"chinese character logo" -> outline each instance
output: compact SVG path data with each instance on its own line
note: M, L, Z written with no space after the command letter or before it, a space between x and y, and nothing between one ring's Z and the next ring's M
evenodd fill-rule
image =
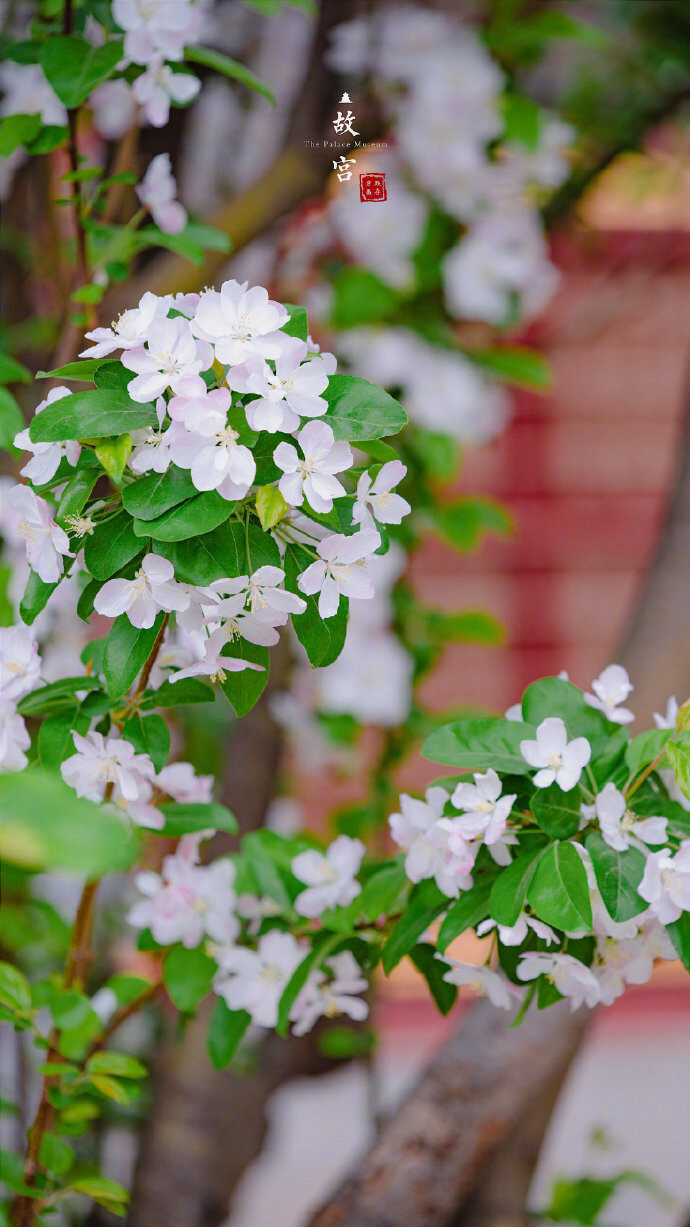
M346 114L338 110L336 119L332 121L335 133L340 134L349 133L354 136L359 135L359 131L354 129L352 125L355 120L355 115L349 108Z
M379 202L387 200L387 194L385 182L385 173L371 173L360 174L360 200L363 202Z
M336 170L338 179L341 182L349 181L352 177L352 172L349 168L356 164L356 159L352 158L348 159L342 154L339 160L333 160L333 169Z

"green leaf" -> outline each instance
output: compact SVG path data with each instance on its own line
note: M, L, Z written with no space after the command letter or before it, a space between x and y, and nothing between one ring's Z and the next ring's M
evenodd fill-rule
M257 490L255 496L255 506L262 528L266 531L276 526L280 521L291 509L278 488L272 485L265 485Z
M290 1013L296 999L312 971L323 965L328 956L342 940L342 936L338 933L334 934L322 931L314 936L311 949L304 959L300 962L282 993L279 1003L278 1014L276 1029L279 1035L286 1035L289 1025Z
M4 387L0 385L0 447L10 449L14 444L14 439L18 433L24 429L25 423L21 410L14 396Z
M55 773L33 766L20 774L8 773L0 777L0 855L8 862L36 870L61 869L78 876L99 877L106 873L126 871L138 853L136 839L117 815L85 799L79 798Z
M388 976L393 969L412 948L420 937L441 912L449 907L449 899L439 889L433 880L429 879L416 884L411 893L407 909L395 926L382 951L382 964L385 972Z
M30 571L25 590L20 603L19 611L22 619L26 624L30 625L44 608L53 592L57 587L59 583L44 583L34 571Z
M156 551L173 562L176 579L200 586L209 584L218 579L250 574L264 564L280 565L280 555L274 539L263 532L257 524L250 522L248 530L249 556L247 550L244 526L236 521L230 521L203 535L178 542L160 542Z
M486 917L489 910L489 899L496 874L491 872L480 875L469 890L462 892L457 900L451 901L448 911L441 925L437 943L439 950L443 952L455 938L467 930L473 928Z
M163 979L169 995L174 1005L184 1013L194 1013L201 1001L210 990L217 967L216 961L206 955L201 948L187 949L181 946L176 946L165 955L163 963Z
M49 442L98 437L117 436L150 426L156 427L157 419L153 405L137 403L131 400L124 389L106 388L96 388L75 393L54 402L33 418L30 428L30 436L33 442Z
M581 857L570 842L556 842L547 848L539 860L527 891L527 898L537 916L546 923L564 931L590 930L592 925L592 910L586 873Z
M506 92L501 101L505 125L503 139L513 142L517 141L533 153L538 147L542 123L542 114L538 104L531 99L523 95L511 92Z
M679 919L666 926L667 931L677 953L685 968L690 972L690 912L684 911Z
M457 1000L458 990L456 986L444 980L448 967L441 959L437 958L434 946L428 943L419 943L411 949L410 958L414 965L426 980L433 998L441 1014L446 1015L452 1008Z
M559 717L563 719L570 739L583 736L591 743L593 757L604 750L612 734L619 726L612 727L601 712L586 703L583 692L569 681L555 677L548 677L530 684L523 694L522 703L523 719L536 726L549 717Z
M126 721L123 727L122 736L134 746L137 753L148 754L152 761L157 771L161 771L167 762L170 749L170 730L164 719L160 716L155 714L144 716L137 714Z
M673 731L668 729L654 729L641 733L631 739L625 754L625 760L631 776L635 776L645 767L655 760L673 736Z
M511 927L515 924L524 908L528 890L539 860L544 852L544 848L540 847L525 853L520 853L513 862L500 873L493 883L490 894L489 911L493 919L500 925Z
M30 1012L32 1003L30 986L24 975L15 967L11 964L3 961L0 965L0 1004L22 1015Z
M403 862L397 860L381 866L368 878L360 894L354 902L354 906L370 920L375 921L390 910L408 881Z
M585 846L591 858L595 876L605 907L614 921L624 922L640 914L648 906L637 893L644 873L645 857L639 849L632 847L624 851L619 851L610 847L599 832L592 832L585 838Z
M0 384L4 384L16 382L30 382L32 378L30 371L24 365L8 354L4 352L0 352Z
M582 796L579 784L566 793L554 782L546 788L535 791L532 796L530 806L538 825L548 835L555 839L566 839L578 831L581 817L580 808Z
M215 1003L207 1034L207 1048L212 1063L215 1069L220 1070L226 1067L235 1055L243 1037L251 1021L251 1016L248 1012L240 1010L231 1011L220 996Z
M152 473L126 486L123 492L123 505L130 514L139 520L156 520L172 508L197 495L197 491L192 481L190 472L171 465L163 474Z
M100 474L97 468L93 467L77 471L67 482L60 497L56 515L56 521L64 523L66 516L79 514L83 509Z
M375 324L389 318L400 304L400 295L369 270L351 267L343 269L334 279L333 286L335 295L332 314L332 324L338 328L347 328L359 325Z
M120 484L126 464L132 450L132 441L130 433L125 433L114 438L108 439L95 447L95 454L112 483L117 486Z
M493 377L518 386L527 387L534 390L546 390L552 385L552 371L550 365L541 354L526 348L514 346L503 346L490 349L467 351L467 357Z
M186 46L184 50L184 61L201 64L231 79L239 81L268 100L272 105L276 105L275 97L270 89L252 72L245 66L214 49L194 46Z
M0 125L0 157L7 158L16 148L29 145L36 138L42 126L41 114L15 114L4 117Z
M74 1191L85 1195L112 1212L121 1215L129 1201L129 1194L122 1186L111 1180L96 1175L92 1175L72 1181L69 1187Z
M122 39L109 39L99 46L95 46L83 38L73 35L52 34L41 47L40 60L45 75L60 100L70 109L80 106L98 85L108 79L112 74L123 53Z
M500 535L508 535L513 529L513 522L508 512L498 504L488 499L468 496L443 505L436 506L431 509L434 530L455 549L465 552L470 552L477 548L486 533L490 532Z
M156 540L177 542L211 531L228 520L234 509L236 503L224 499L215 489L198 494L189 500L171 508L155 519L135 519L134 524L134 532L140 538L149 536Z
M68 1172L74 1161L74 1151L70 1145L57 1137L53 1133L47 1132L42 1135L39 1151L39 1161L42 1167L57 1177L62 1177Z
M123 510L98 525L86 539L84 550L84 561L87 568L96 579L107 580L140 553L143 547L141 539L134 534L132 518Z
M307 313L305 308L291 303L284 303L283 306L288 310L290 318L286 324L282 326L281 331L288 335L302 340L306 342L309 334L309 329Z
M87 358L72 362L50 371L37 371L36 379L53 378L58 377L64 379L82 382L93 382L95 372L109 362L116 364L114 360L102 359L91 359Z
M108 693L112 697L119 697L127 692L146 662L153 648L157 634L162 625L164 616L161 611L151 628L142 630L132 626L126 614L121 615L115 620L106 640L103 661L104 676Z
M527 775L531 769L520 752L520 741L533 738L536 732L533 726L497 718L481 718L477 719L464 719L442 727L431 734L422 745L422 755L432 761L463 769L484 770L492 768L498 772Z
M145 1065L135 1058L127 1054L111 1051L100 1051L89 1057L86 1063L86 1073L91 1074L103 1074L132 1079L143 1079L149 1075Z
M227 671L221 683L221 689L231 704L237 716L241 717L247 714L255 704L266 687L269 676L269 652L267 647L253 644L239 637L228 649L224 649L223 656L244 660L260 665L262 670L246 669L237 672Z
M690 732L683 730L676 733L668 744L666 752L670 763L675 775L676 781L681 791L686 798L690 799Z
M178 682L164 681L157 690L147 690L140 705L141 710L148 710L159 707L167 708L190 704L195 704L211 702L215 700L214 688L197 678L184 678Z
M98 678L83 675L78 677L68 678L63 678L58 681L44 686L24 696L17 704L17 709L21 714L31 716L52 714L66 706L73 707L78 701L75 696L79 692L88 692L100 688L101 684Z
M43 719L39 729L37 745L39 759L43 767L52 771L58 771L63 761L75 753L73 735L73 730L83 735L88 731L91 722L89 717L73 707L66 711Z
M336 660L343 649L347 628L347 602L341 599L338 611L332 618L322 619L318 610L318 596L305 596L297 586L297 578L313 559L297 546L287 546L284 557L285 587L305 600L307 608L304 613L291 615L292 624L297 637L305 649L312 667L324 667Z
M221 830L231 833L236 833L238 829L237 818L223 805L216 802L205 803L197 802L165 802L160 807L166 818L165 826L157 833L161 836L175 838L187 834L210 829Z
M341 374L331 376L324 395L329 407L322 420L330 426L334 433L335 439L352 441L377 439L381 437L397 434L407 422L407 417L399 403L381 388L358 377Z
M94 1012L91 1007L89 998L75 990L68 990L60 993L51 1003L50 1009L56 1027L60 1030L74 1030L89 1021Z

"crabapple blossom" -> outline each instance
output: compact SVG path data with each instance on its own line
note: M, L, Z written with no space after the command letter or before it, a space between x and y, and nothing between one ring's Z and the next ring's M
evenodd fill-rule
M300 424L300 417L317 417L327 412L327 402L321 394L327 389L330 367L323 356L308 357L308 346L297 338L285 337L275 361L275 373L261 357L249 356L242 364L228 371L227 382L230 388L244 394L253 393L257 397L245 406L247 421L253 430L264 430L270 433L296 430Z
M238 442L239 433L227 423L226 412L209 412L193 431L186 431L174 423L170 430L171 436L170 453L174 463L183 468L189 469L194 486L200 491L215 490L228 501L235 501L244 497L254 480L256 473L256 462L250 448ZM225 389L217 389L219 395L225 393L229 407L230 393Z
M544 974L563 997L569 998L573 1010L584 1004L591 1008L600 1001L601 993L600 986L594 973L574 956L564 953L528 952L521 956L517 969L517 976L524 981L532 980Z
M676 696L672 696L668 699L665 713L654 713L653 717L656 727L660 729L675 729L680 708Z
M301 460L297 449L291 444L282 441L273 452L274 463L284 472L277 485L288 505L301 506L304 499L317 513L327 513L333 508L333 499L345 496L346 491L334 474L351 467L353 462L352 452L349 443L342 441L335 442L332 429L324 422L316 420L307 423L298 433L297 440L304 456Z
M185 0L178 0L172 5L169 0L113 0L112 8L113 18L125 33L124 52L126 60L139 64L147 64L157 56L170 60L177 61L183 58L185 44L194 42L200 32L201 5Z
M248 284L230 280L223 284L220 291L206 291L201 296L191 324L194 334L214 345L216 356L220 362L236 367L251 357L276 359L281 351L286 338L279 330L289 321L289 312L281 304L270 299L265 287L257 286L248 289Z
M21 624L0 628L0 699L15 701L33 689L39 681L41 668L38 644L29 628Z
M411 512L410 504L399 495L392 493L393 488L406 476L407 467L398 459L384 463L374 480L366 470L361 474L357 486L357 495L353 511L353 521L374 528L374 520L384 523L400 524L402 518Z
M638 818L628 807L625 797L610 780L597 796L593 806L583 806L582 810L585 817L598 820L603 838L609 846L618 851L624 851L633 844L639 846L639 840L646 844L656 845L664 843L666 839L667 818L661 817Z
M455 317L481 320L499 326L508 322L511 294L520 297L520 312L523 318L536 314L545 304L553 292L558 275L549 261L545 242L539 221L528 211L505 210L483 217L442 260L446 305Z
M201 676L209 676L212 681L218 681L222 683L229 672L238 672L248 668L257 671L263 671L263 666L235 657L224 654L224 650L228 647L233 632L228 633L225 627L221 627L203 640L201 658L173 674L169 680L174 683L188 677Z
M24 540L28 564L44 583L58 583L64 569L64 556L71 556L68 537L64 531L51 517L48 503L33 492L28 486L19 485L12 488L7 500L19 517L16 524L17 535Z
M172 463L171 446L175 438L174 427L164 431L159 427L158 431L150 427L142 431L132 431L131 435L134 446L128 461L128 467L137 474L150 472L165 473ZM165 412L165 402L161 396L156 403L156 409ZM162 414L158 411L159 423L162 423Z
M125 310L109 328L98 328L85 334L86 339L96 343L80 353L79 357L88 357L93 359L105 357L118 349L124 350L137 349L143 346L147 340L149 331L155 320L165 320L169 307L169 300L146 291L139 302L138 307Z
M197 775L192 764L185 761L178 761L167 765L156 775L156 785L177 802L198 803L209 803L212 799L213 775Z
M593 694L585 693L585 700L588 705L603 712L607 719L617 724L629 724L635 719L634 713L627 709L620 706L628 697L634 688L625 669L621 665L613 664L603 670L599 677L592 682Z
M52 480L63 456L71 467L75 465L81 453L81 446L77 440L69 440L51 443L47 442L34 443L30 437L29 427L17 433L14 439L14 446L24 451L29 451L34 454L19 472L38 487ZM71 394L71 390L63 385L51 390L46 397L36 408L35 413L39 414L49 405Z
M359 840L341 834L330 845L325 854L311 848L298 854L292 861L291 867L293 875L308 886L300 893L294 903L295 910L301 915L312 918L320 916L325 910L338 906L348 906L361 892L361 886L355 879L365 852L364 844Z
M206 935L216 942L225 944L234 941L239 933L239 923L233 912L235 867L228 858L219 859L207 866L198 865L198 836L184 836L175 853L164 858L160 874L148 871L136 875L135 885L145 898L132 906L127 919L135 928L150 928L154 940L163 946L179 941L187 948L196 948Z
M63 761L61 771L63 778L76 792L78 796L97 802L104 800L107 785L112 784L125 803L135 803L142 799L148 800L148 785L155 773L150 757L145 754L137 754L133 745L128 741L111 737L106 739L101 732L91 731L84 736L73 730L72 735L76 753Z
M460 987L471 987L479 996L486 996L495 1007L509 1010L520 999L520 990L499 973L487 967L459 962L437 952L435 957L441 962L447 965L448 969L443 976L444 981Z
M250 936L257 936L264 919L275 916L280 914L282 910L281 905L274 900L267 896L261 896L247 893L237 897L235 904L235 911L237 915L247 922L247 931Z
M339 534L328 537L316 545L319 559L306 568L297 581L301 591L308 595L320 594L318 605L320 616L324 619L335 615L338 611L341 594L350 599L371 599L374 594L374 585L366 570L365 561L380 546L380 537L377 532L367 529L363 529L351 536Z
M174 568L168 560L153 553L148 553L144 557L137 572L132 579L117 578L107 581L95 596L94 607L97 612L109 617L115 617L125 612L131 624L140 629L147 629L153 626L159 611L183 611L189 607L190 597L185 588L174 579Z
M549 926L535 918L523 912L512 926L501 925L491 918L481 921L476 927L476 933L478 937L483 937L494 929L497 929L500 940L505 946L518 946L527 938L530 928L540 938L550 944L559 940L557 936Z
M365 626L361 627L350 617L343 650L336 661L315 671L313 679L319 707L323 712L348 713L361 723L391 727L403 722L409 711L412 691L413 661L411 655L393 633Z
M300 946L296 938L290 933L273 930L261 936L256 951L237 946L221 950L217 954L219 969L214 981L214 991L224 999L230 1010L242 1009L249 1012L254 1023L264 1027L276 1027L280 998L295 970L307 953L307 949Z
M427 789L424 802L405 794L400 795L401 811L390 815L389 824L393 840L406 850L405 871L408 878L415 883L427 878L434 878L440 890L450 897L457 897L460 891L468 889L472 886L472 871L478 848L461 841L456 853L449 848L449 839L453 831L453 820L443 819L443 812L449 797L445 789L437 786Z
M647 857L643 878L637 890L640 896L650 904L650 910L664 926L677 921L684 911L690 911L690 838L682 841L678 850L673 856L668 848L652 853Z
M154 222L165 233L175 234L183 230L187 222L187 213L181 203L176 200L177 185L171 169L170 154L162 153L152 159L141 182L136 188L136 192L142 205L150 211Z
M619 939L608 937L598 939L592 970L599 984L602 1004L608 1005L621 995L628 984L644 984L650 979L656 959L673 960L678 956L665 930L655 918L646 920L633 936Z
M164 127L169 121L171 101L183 105L191 102L201 88L200 80L188 72L176 72L166 63L159 59L151 62L146 71L135 79L132 85L132 92L137 103L141 106L144 116L153 127Z
M148 329L146 337L148 348L129 348L123 354L121 360L126 368L136 373L128 385L128 393L130 398L140 403L145 403L159 396L169 387L176 393L184 376L199 373L212 365L213 355L209 344L194 339L187 320L181 317L155 319Z
M28 64L7 60L0 65L0 88L4 95L0 105L0 118L19 114L40 115L44 125L61 126L67 124L67 111L50 84L39 64Z
M91 93L88 101L93 115L93 123L99 134L107 140L119 140L135 122L137 108L136 103L130 84L123 78L103 82Z
M366 990L368 985L351 951L346 950L325 961L325 969L312 972L294 1004L294 1023L291 1031L298 1037L310 1031L319 1017L333 1018L343 1014L356 1021L363 1021L369 1014L369 1004L356 995ZM332 979L327 976L326 971L332 972Z
M563 791L570 791L578 782L583 769L591 758L591 747L586 738L580 737L569 742L565 722L559 717L548 717L537 727L536 740L524 740L520 742L520 752L531 767L539 768L533 782L537 788L546 788L555 781Z
M501 797L502 783L496 772L491 768L484 773L474 773L474 784L462 783L457 786L451 798L454 808L466 811L463 816L453 820L453 827L467 840L482 836L487 845L493 844L504 834L509 816L516 798L517 794L508 794Z
M23 718L16 711L15 703L11 700L0 696L0 768L5 771L21 771L28 765L28 758L24 752L30 747L31 740Z

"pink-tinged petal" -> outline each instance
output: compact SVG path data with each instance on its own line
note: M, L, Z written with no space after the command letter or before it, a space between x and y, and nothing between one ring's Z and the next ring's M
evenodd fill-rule
M299 575L297 582L299 589L307 595L313 595L320 590L325 577L325 566L323 562L316 561L306 568L304 572Z
M132 582L125 579L113 579L106 582L96 595L94 602L94 609L100 614L107 617L115 617L125 612L132 600Z
M150 553L144 556L142 563L142 569L147 577L154 586L160 584L168 582L174 578L174 569L172 563L167 559L154 553Z
M304 490L302 476L298 473L294 472L284 474L281 478L278 484L279 489L284 498L289 505L297 507L302 505L304 497Z
M138 403L146 403L155 399L165 391L169 383L169 375L156 373L138 375L129 383L127 391L130 398Z
M299 433L298 438L299 443L305 455L308 453L315 458L320 460L327 456L334 446L334 436L331 427L325 422L313 421L306 424Z
M287 442L283 441L274 450L273 457L275 464L287 474L293 474L297 472L299 461L299 456L295 447Z
M387 462L383 465L376 478L373 487L374 493L386 492L392 489L403 479L406 474L407 470L406 466L399 460L393 460Z
M320 616L325 619L334 616L338 611L340 600L340 592L338 584L330 575L326 575L320 593L318 606Z
M197 95L201 87L201 83L199 79L188 73L184 72L171 74L169 86L170 95L175 102L182 103L188 103Z

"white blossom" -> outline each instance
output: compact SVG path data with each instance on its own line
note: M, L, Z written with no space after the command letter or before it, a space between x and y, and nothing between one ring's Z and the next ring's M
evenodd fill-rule
M479 938L485 936L494 929L497 929L501 943L506 946L517 946L522 944L527 937L530 929L540 938L550 944L558 941L557 936L549 926L534 917L522 912L515 923L510 926L498 924L495 920L488 918L476 925L476 933Z
M450 897L457 897L460 891L468 889L472 886L472 871L478 848L464 843L458 852L451 851L448 841L453 829L452 820L443 819L443 812L449 798L445 789L437 786L427 789L424 802L405 794L400 795L400 812L392 814L388 819L393 840L406 850L405 873L413 883L433 877L441 891Z
M474 784L462 783L457 786L451 798L454 808L466 811L462 817L453 820L453 827L468 841L481 836L487 845L495 843L505 833L508 818L518 794L509 794L501 796L502 782L496 772L491 768L484 773L474 773Z
M223 284L220 291L206 291L201 296L192 323L192 329L196 335L214 344L217 360L235 367L251 357L276 359L287 338L280 330L290 318L286 308L279 303L270 299L265 288L258 286L248 289L248 284L230 280Z
M368 984L352 953L346 950L325 961L325 969L313 971L295 1001L291 1016L293 1020L292 1032L299 1037L310 1031L319 1017L333 1018L343 1014L356 1021L362 1021L369 1013L368 1003L356 995L367 990ZM326 972L332 973L330 979Z
M40 679L41 663L38 651L38 644L29 628L21 624L0 628L0 699L15 701L36 687Z
M111 618L126 613L132 625L140 629L147 629L152 627L160 610L168 612L175 610L183 611L189 606L190 598L184 587L174 579L174 568L168 560L151 552L144 556L139 569L132 579L117 578L107 581L95 596L94 607L97 612Z
M684 911L690 911L690 838L681 842L679 850L674 855L667 849L652 853L647 857L644 874L638 889L639 895L650 904L650 910L663 925L668 925L679 919Z
M385 462L373 481L369 472L362 473L358 481L356 501L353 510L353 522L374 528L374 520L387 524L400 524L402 518L411 512L410 504L399 495L392 493L393 488L406 476L407 467L398 460Z
M156 785L177 802L190 803L209 803L212 799L212 792L214 780L213 775L197 775L192 764L185 761L178 761L166 765L156 776Z
M672 696L668 699L665 713L654 713L654 721L657 728L662 729L675 729L679 711L679 704L675 696Z
M256 951L237 946L218 952L219 970L214 981L214 988L231 1010L247 1010L255 1024L265 1027L276 1027L279 1003L283 992L297 967L307 952L292 934L273 930L263 935L259 940Z
M460 987L468 987L473 989L477 995L486 996L495 1007L509 1010L519 1000L520 990L511 984L502 974L487 967L459 962L438 952L435 957L448 966L448 971L442 976L445 981Z
M145 754L137 754L132 744L125 740L112 737L106 738L100 732L92 731L84 736L73 730L72 735L76 753L63 761L61 771L64 779L76 792L78 796L97 802L104 800L107 785L112 784L114 797L120 796L126 804L148 799L150 782L155 773L150 757Z
M146 291L139 302L138 307L125 310L112 324L110 328L98 328L85 334L86 339L96 343L80 353L79 357L100 358L105 357L118 349L125 350L141 348L145 343L154 321L165 319L169 306L169 300Z
M640 818L628 808L625 797L610 780L597 795L593 806L583 806L582 811L585 818L598 820L603 838L609 846L618 851L624 851L633 844L639 847L639 841L653 845L663 844L666 839L667 818L655 816L644 818Z
M349 443L341 441L335 442L332 429L324 422L316 420L307 423L298 433L297 440L303 455L301 460L297 449L291 444L282 441L273 452L274 463L284 472L278 483L280 491L288 504L301 507L304 499L318 513L327 513L333 508L333 499L345 496L346 491L334 474L351 467L353 462L352 452Z
M296 430L300 425L300 417L318 417L326 412L328 405L322 394L326 389L332 364L323 356L308 357L307 344L297 338L285 337L280 351L275 359L275 373L261 357L249 356L242 365L232 368L227 375L228 387L243 394L252 393L257 397L245 405L247 421L253 430L264 430L270 433Z
M4 771L21 771L28 765L28 758L24 752L29 748L31 740L23 718L16 711L15 703L11 700L0 696L0 767Z
M324 855L315 849L304 850L293 859L291 867L293 875L308 886L295 900L294 908L299 914L312 918L320 916L325 910L338 906L347 906L362 890L356 879L365 851L364 843L341 834L330 845Z
M201 29L202 6L192 0L177 0L173 3L168 0L113 0L112 9L113 17L119 27L125 31L124 52L127 60L139 64L148 64L157 57L175 61L183 60L185 43L193 43L198 39Z
M44 583L57 583L64 570L64 556L71 556L68 536L51 517L48 503L33 492L27 485L17 485L9 492L8 501L19 517L16 525L17 535L24 540L28 564Z
M180 467L189 469L194 486L201 491L216 489L222 497L232 501L243 498L253 483L256 473L256 464L252 451L239 442L239 433L226 421L231 399L230 393L225 387L210 393L206 399L207 411L203 418L199 417L193 430L187 430L174 423L170 430L171 435L170 452L173 462Z
M25 64L6 59L0 66L0 88L4 95L0 105L0 117L22 114L39 115L45 125L64 126L67 122L67 111L49 83L39 64Z
M177 198L177 185L171 169L170 154L162 153L152 159L141 182L136 188L136 192L142 205L150 211L154 222L165 233L176 234L183 230L187 222L187 212Z
M81 445L75 440L35 443L31 440L29 427L17 433L14 439L14 446L24 451L30 451L33 455L19 472L37 487L50 482L57 470L63 455L70 465L75 465L81 453ZM39 414L49 405L71 394L71 390L63 385L51 390L46 397L36 408L35 413Z
M130 398L140 403L145 403L159 396L168 388L177 393L181 381L186 375L198 374L212 365L213 357L209 344L194 339L187 319L176 317L172 319L156 319L148 328L146 338L149 347L127 349L122 356L122 361L126 368L136 373L135 378L127 385Z
M166 125L169 120L171 102L187 105L198 93L201 86L200 80L188 72L176 72L166 63L159 59L152 61L145 72L136 78L131 86L134 97L141 107L145 117L152 126L160 128Z
M573 1010L584 1004L591 1008L600 1001L601 995L600 986L594 973L574 956L563 953L542 953L530 952L522 955L517 968L517 976L524 981L532 980L544 974L561 995L569 999Z
M207 676L213 681L224 682L227 673L242 671L247 668L257 671L264 671L263 666L223 653L231 641L232 629L229 634L223 626L204 639L202 646L202 656L191 664L176 672L170 678L171 684L188 677Z
M537 314L552 295L558 276L548 259L546 246L539 222L531 212L506 210L488 216L476 223L454 248L446 254L442 262L446 305L451 313L459 318L475 319L499 326L508 323L511 295L518 295L521 318Z
M563 791L569 791L578 783L582 770L590 760L591 746L585 737L579 737L569 743L565 722L559 717L548 717L537 727L536 740L523 740L520 744L520 752L531 767L539 768L533 780L536 787L545 788L555 781Z
M164 858L161 873L147 871L136 875L135 884L145 898L134 905L128 915L128 922L137 928L150 928L154 941L167 946L179 941L187 948L197 947L206 935L216 942L225 944L234 941L239 933L239 923L233 912L235 898L233 888L235 868L228 858L219 859L207 866L198 865L198 836L184 836L175 853Z
M91 93L88 101L93 115L93 123L100 135L107 140L119 140L135 122L137 107L131 86L123 77L103 82Z
M396 636L389 631L367 626L360 627L358 621L350 617L343 650L335 662L314 672L313 679L317 694L317 705L322 711L351 714L359 723L392 727L403 722L410 708L412 693L413 659ZM357 609L370 608L368 604L352 607Z
M585 693L585 700L588 705L603 712L608 720L620 724L628 724L635 719L634 714L629 710L620 706L628 697L634 688L625 669L619 665L613 664L604 669L597 679L592 682L593 694Z
M350 599L371 599L374 594L374 585L366 570L365 561L380 545L380 535L376 532L366 529L350 536L339 534L333 535L318 543L317 550L319 558L301 573L297 582L301 591L308 595L320 593L318 607L321 618L332 617L337 613L341 594Z

